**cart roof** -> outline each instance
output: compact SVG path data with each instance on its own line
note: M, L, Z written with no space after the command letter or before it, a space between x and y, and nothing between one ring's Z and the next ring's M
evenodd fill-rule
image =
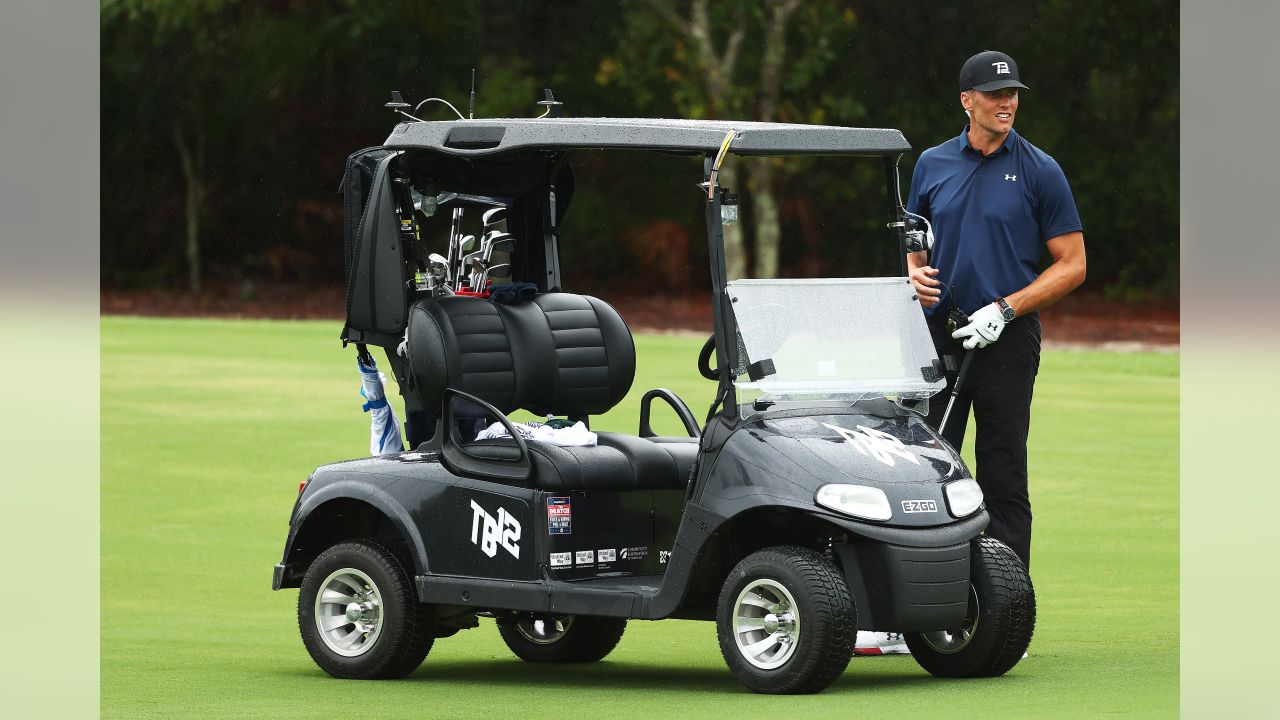
M545 118L541 119L499 119L405 122L398 124L384 143L386 148L427 150L460 157L502 154L519 150L630 149L699 154L717 152L730 129L738 133L729 150L737 155L812 155L816 154L894 156L911 149L899 130L741 121L632 118Z

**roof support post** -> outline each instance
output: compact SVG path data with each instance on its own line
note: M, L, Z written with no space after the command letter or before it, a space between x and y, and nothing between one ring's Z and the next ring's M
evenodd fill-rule
M724 252L723 226L719 188L712 173L715 154L709 153L704 156L704 182L707 187L705 213L711 274L713 326L716 339L716 355L720 376L717 397L725 398L722 413L728 419L735 419L738 414L737 392L733 385L732 368L737 367L737 334L735 318L730 307L727 292L727 273Z
M557 210L556 189L554 183L548 185L547 204L548 215L544 220L544 252L546 275L543 279L545 283L545 292L556 292L562 290L562 283L558 248L559 228L557 224Z
M889 227L895 230L898 248L898 260L901 274L905 277L909 275L906 257L907 251L906 239L905 214L901 200L898 164L901 154L894 156L887 156L883 158L886 175L888 203L890 215L890 222Z

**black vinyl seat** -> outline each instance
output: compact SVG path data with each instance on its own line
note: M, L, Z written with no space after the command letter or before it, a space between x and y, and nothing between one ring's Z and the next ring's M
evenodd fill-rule
M563 447L544 442L526 441L533 466L530 486L556 491L622 490L684 488L697 455L697 445L691 445L693 451L679 454L664 452L662 446L639 437L612 433L600 433L599 445ZM496 459L514 459L519 453L514 441L507 439L472 441L463 445L467 451L481 457Z
M524 305L506 306L475 298L450 297L418 301L409 309L408 350L415 391L420 393L426 407L440 406L446 387L469 393L489 403L505 414L521 408L539 415L555 414L581 419L608 411L626 395L634 379L635 351L630 331L615 309L595 297L550 292ZM562 447L536 441L526 441L532 467L529 485L553 491L683 488L699 453L697 442L659 442L626 434L601 432L597 446ZM499 460L517 460L520 451L512 439L466 442L460 447L475 457Z
M644 477L649 482L642 482L641 487L656 488L680 488L686 485L699 452L698 438L644 438L618 433L598 432L598 438L601 445L617 448L625 453L629 453L645 465ZM667 456L662 460L654 453L655 449Z

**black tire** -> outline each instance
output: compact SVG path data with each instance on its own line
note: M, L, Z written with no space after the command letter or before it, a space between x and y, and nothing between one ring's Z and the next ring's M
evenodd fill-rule
M857 621L854 601L842 574L822 554L800 546L784 546L761 550L740 561L726 578L717 606L717 632L721 651L730 669L744 686L756 693L781 694L819 693L843 674L851 658L856 636ZM763 628L735 631L735 622L753 623L760 619ZM756 655L746 648L782 637ZM758 601L769 602L781 600L770 608L760 606ZM759 618L753 617L758 611L765 614ZM789 594L794 604L785 598Z
M998 540L984 536L974 539L972 546L970 609L963 628L947 633L909 633L905 635L906 643L920 666L935 676L953 678L991 677L1002 675L1019 662L1031 642L1036 620L1036 604L1033 586L1023 563L1009 547Z
M616 647L624 632L627 622L625 618L556 615L552 616L521 616L499 619L498 626L502 638L516 656L527 662L562 663L583 663L600 661Z
M386 679L404 677L420 665L432 647L435 635L432 608L417 602L412 583L403 563L389 548L371 539L359 539L334 545L319 555L305 573L299 594L298 622L304 644L317 665L334 677L349 679ZM325 595L328 600L316 602L326 587L339 589L376 608L376 632L362 632L352 642L356 647L346 648L347 656L336 647L341 640L322 630L317 621L317 613L333 622L330 632L356 634L358 630L372 625L343 622L350 617L330 612L341 607L334 594ZM364 597L357 597L353 586L343 584L343 579L367 580Z

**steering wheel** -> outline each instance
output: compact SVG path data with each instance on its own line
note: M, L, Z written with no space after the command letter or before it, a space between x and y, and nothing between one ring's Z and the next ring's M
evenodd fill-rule
M720 376L719 368L710 368L710 360L715 348L715 336L713 333L704 344L699 353L697 360L697 367L700 374L705 378L709 380L718 380Z

